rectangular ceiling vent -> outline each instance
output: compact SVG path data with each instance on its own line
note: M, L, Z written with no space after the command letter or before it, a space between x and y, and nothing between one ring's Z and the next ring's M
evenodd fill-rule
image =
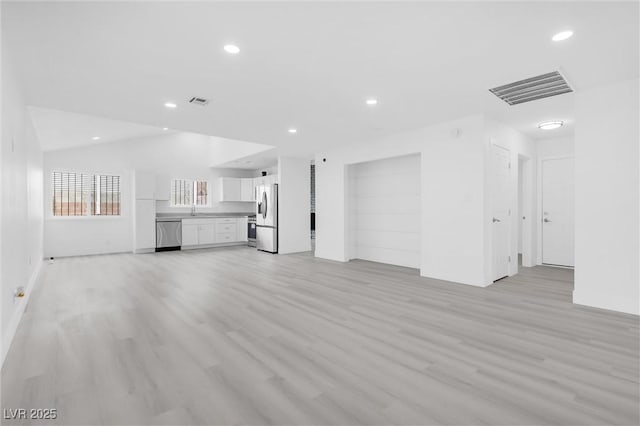
M189 103L196 105L204 106L208 104L209 102L209 100L204 98L198 97L192 97L189 101Z
M574 92L560 72L555 71L550 73L545 74L490 89L492 93L510 105L515 105L562 94Z

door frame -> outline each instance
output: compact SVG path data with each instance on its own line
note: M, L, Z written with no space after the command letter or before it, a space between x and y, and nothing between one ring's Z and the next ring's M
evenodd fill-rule
M536 262L537 265L542 265L542 248L543 228L542 224L543 216L543 201L542 178L543 162L551 160L574 159L575 161L575 156L571 155L564 155L560 156L550 156L538 158L537 171L537 198L536 221L537 234L536 239L537 239ZM563 268L570 268L572 267L556 266ZM544 265L546 266L557 267L552 265Z
M536 262L536 255L533 243L536 238L536 232L537 216L535 203L533 199L534 187L534 182L533 169L536 165L532 158L526 155L518 154L517 185L517 197L522 197L523 205L523 214L526 218L524 222L519 213L516 217L516 228L518 232L522 232L522 267L529 267L535 266ZM522 193L520 193L520 163L522 163ZM519 266L516 261L516 273L519 272ZM516 247L516 257L518 251Z
M515 170L516 176L516 187L517 185L517 160L516 167L513 167L514 163L513 159L514 151L509 147L493 141L491 144L491 175L495 173L494 167L496 167L495 161L494 150L497 148L505 150L508 154L509 162L508 187L509 187L508 202L510 214L508 215L507 226L507 232L508 250L510 261L507 266L507 277L515 275L518 271L517 252L517 243L515 247L513 239L518 237L513 231L514 220L518 217L514 214L514 194L516 194L515 201L515 206L517 211L517 188L513 188L514 183L513 174ZM491 225L491 273L490 275L491 283L495 282L495 261L494 256L495 242L493 238L493 222ZM490 212L492 219L494 214L494 201L493 192L494 188L491 188L491 208ZM514 247L516 254L516 259L513 258ZM494 183L493 178L490 182Z

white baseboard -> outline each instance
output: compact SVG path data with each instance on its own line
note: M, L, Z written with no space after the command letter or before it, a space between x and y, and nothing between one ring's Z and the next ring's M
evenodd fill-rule
M155 248L147 248L143 249L136 249L134 250L134 254L142 254L151 253L155 253Z
M25 289L25 296L17 301L15 305L16 308L9 322L6 333L2 339L2 361L0 365L3 365L18 328L21 319L31 296L39 279L43 264L43 259L39 259L39 261L34 272L30 278Z

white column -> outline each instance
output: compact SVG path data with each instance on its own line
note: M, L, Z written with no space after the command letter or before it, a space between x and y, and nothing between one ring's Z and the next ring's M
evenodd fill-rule
M285 157L279 157L278 164L279 195L278 200L278 252L282 254L311 251L310 227L310 163L308 159Z

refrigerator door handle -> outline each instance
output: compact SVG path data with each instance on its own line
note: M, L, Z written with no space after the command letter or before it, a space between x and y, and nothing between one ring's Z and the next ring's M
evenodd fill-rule
M263 209L262 214L264 219L265 218L266 220L267 214L267 196L266 192L267 191L263 192L263 202L262 200Z

